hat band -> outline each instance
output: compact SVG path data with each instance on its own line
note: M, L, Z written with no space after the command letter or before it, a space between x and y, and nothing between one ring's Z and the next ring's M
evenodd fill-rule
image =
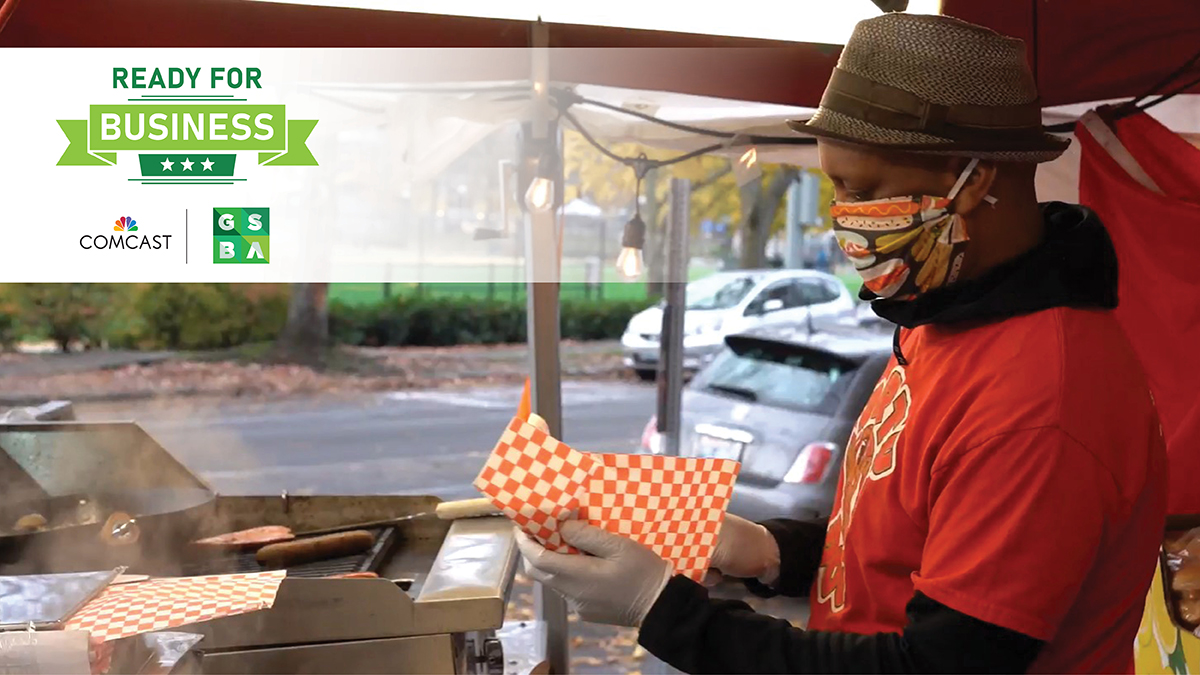
M822 107L881 127L903 131L916 132L962 142L981 142L991 145L1003 139L1018 141L1039 138L1043 133L1040 101L1008 106L991 106L962 104L949 106L931 103L907 91L867 79L836 67L821 102Z

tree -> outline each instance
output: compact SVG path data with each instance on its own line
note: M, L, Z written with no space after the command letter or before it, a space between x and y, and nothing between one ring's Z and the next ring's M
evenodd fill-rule
M291 287L286 322L276 341L274 352L274 359L316 367L324 366L331 347L329 334L328 283L292 283ZM306 180L308 189L298 196L299 203L320 222L336 224L339 218L337 198L338 187L326 181L315 181L310 176ZM305 262L317 269L325 260L324 255L331 243L330 228L316 228L307 239L302 255ZM336 176L342 171L355 168L345 166L344 155L333 139L328 137L311 147Z
M782 214L779 208L790 185L798 177L798 170L792 167L783 167L766 173L757 180L752 181L741 187L742 225L743 244L740 259L741 267L748 269L766 267L765 254L766 244L770 236L774 232Z
M69 352L73 343L82 343L86 349L98 345L106 309L110 307L114 291L114 284L66 283L29 283L10 285L9 292L20 314L20 321L31 331L42 335L54 341L63 353Z
M721 156L707 155L665 167L650 174L643 185L642 216L647 225L646 260L652 295L656 293L656 280L662 280L663 240L666 220L669 216L669 191L671 177L683 177L692 181L690 210L693 229L704 220L729 221L744 241L739 261L744 266L759 267L764 264L765 247L769 237L784 229L785 211L780 208L790 184L798 174L798 169L789 166L765 165L762 179L740 189L735 181L730 160ZM583 195L598 205L611 210L632 208L636 181L632 169L605 156L578 133L570 129L564 131L564 163L568 180L567 201ZM668 159L679 155L678 151L644 148L636 144L623 143L607 146L612 153L625 157L634 157L644 152L649 159ZM822 174L822 197L832 188Z
M328 283L291 283L291 290L287 320L276 344L277 354L283 360L311 365L322 365L330 345L328 307Z

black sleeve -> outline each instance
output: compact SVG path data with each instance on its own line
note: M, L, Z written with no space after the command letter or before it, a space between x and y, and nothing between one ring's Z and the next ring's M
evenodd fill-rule
M750 592L762 597L781 595L789 597L806 597L811 588L821 561L828 524L827 520L802 521L786 519L772 519L761 523L774 537L780 549L780 572L778 580L773 587L769 587L754 579L744 580L745 585Z
M1044 643L1031 637L972 618L918 593L907 607L909 624L902 633L856 634L802 630L781 619L758 614L743 602L711 600L705 587L683 576L672 578L642 624L638 642L658 658L686 673L1026 673Z

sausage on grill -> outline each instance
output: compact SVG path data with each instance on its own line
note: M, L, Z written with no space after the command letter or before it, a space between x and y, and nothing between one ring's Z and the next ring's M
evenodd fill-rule
M375 534L364 530L355 530L267 545L257 551L256 558L261 565L276 568L287 567L315 561L357 554L369 549L375 544Z

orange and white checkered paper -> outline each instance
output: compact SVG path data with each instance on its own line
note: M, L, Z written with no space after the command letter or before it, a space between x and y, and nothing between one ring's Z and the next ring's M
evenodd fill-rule
M218 618L270 608L273 604L280 584L286 575L285 570L258 573L153 579L142 582L110 586L67 621L66 630L87 630L95 641L106 642L144 633L193 624Z
M577 517L595 461L590 455L576 450L552 437L518 416L510 422L473 485L490 499L505 514L549 550L568 552L578 552L563 541L557 529L561 522Z
M706 571L740 465L732 460L613 454L590 454L571 448L518 417L512 420L474 484L504 513L548 549L568 553L579 553L563 541L557 531L560 523L576 518L640 542L673 564L675 572L700 581Z
M702 582L709 563L740 466L737 461L725 459L673 457L623 454L593 454L598 466L590 480L580 517L591 524L638 541L673 564L675 572Z

